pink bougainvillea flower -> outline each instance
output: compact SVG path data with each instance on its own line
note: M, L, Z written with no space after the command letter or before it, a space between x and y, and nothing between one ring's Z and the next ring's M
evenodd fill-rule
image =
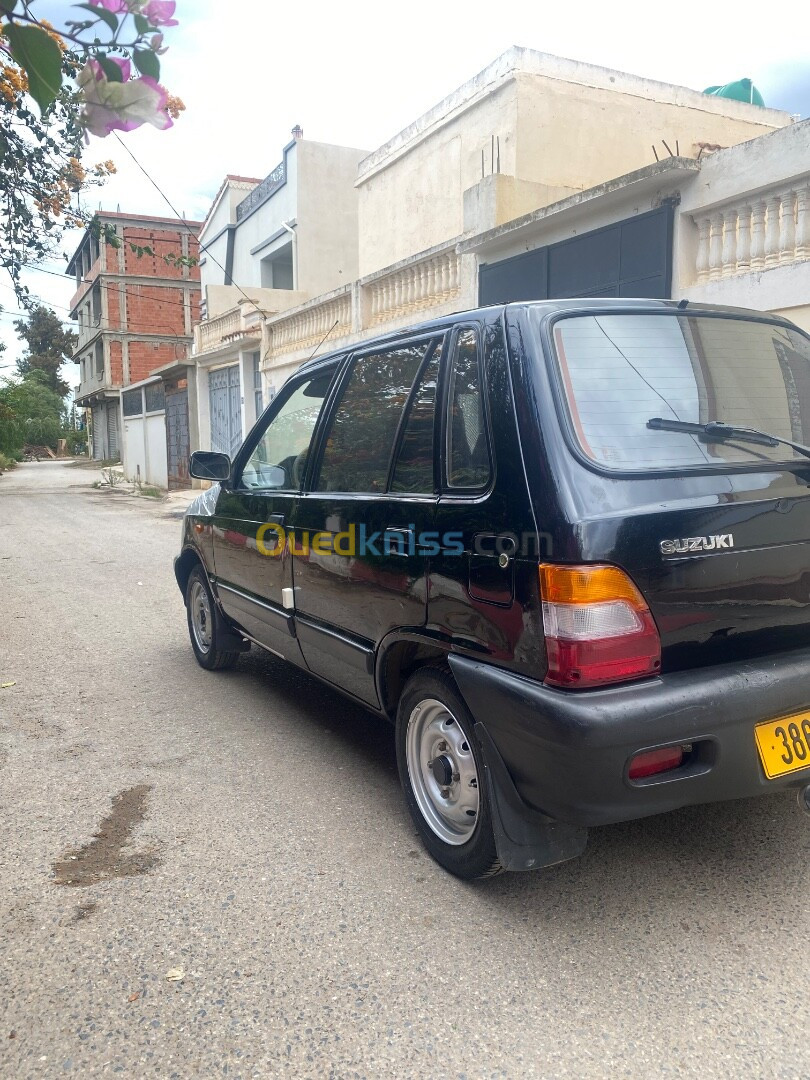
M81 117L85 129L98 137L105 137L115 130L131 131L148 122L162 131L173 125L167 109L169 93L152 78L148 76L122 82L112 82L107 79L98 63L92 60L87 62L77 78L84 102ZM116 61L124 72L124 62Z
M175 12L176 4L175 0L149 0L139 12L146 17L152 26L173 26L178 25L178 21L172 18ZM111 0L111 2L116 2L116 0Z
M91 5L103 7L107 10L114 14L124 13L128 12L129 8L128 0L89 0Z

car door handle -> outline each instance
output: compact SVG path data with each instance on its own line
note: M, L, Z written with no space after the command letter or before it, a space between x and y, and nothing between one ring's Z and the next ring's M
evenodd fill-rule
M271 524L284 525L285 521L285 515L283 514L277 513L268 515L267 522Z
M408 528L389 527L384 530L385 546L385 553L391 555L406 557L410 555L415 539L413 530Z

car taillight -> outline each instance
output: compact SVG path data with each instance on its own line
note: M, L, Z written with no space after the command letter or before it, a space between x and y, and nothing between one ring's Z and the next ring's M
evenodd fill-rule
M585 565L573 566L540 564L539 571L548 665L545 681L552 685L574 688L596 687L655 674L660 670L660 638L650 611L640 592L626 573L617 567L606 565Z

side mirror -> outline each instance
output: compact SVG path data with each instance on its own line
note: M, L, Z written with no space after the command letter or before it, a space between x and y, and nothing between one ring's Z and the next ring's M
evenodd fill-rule
M191 455L189 466L190 475L195 478L212 481L227 481L231 474L231 462L228 455L216 452L196 451Z
M287 476L284 468L276 465L262 467L260 474L263 482L263 485L270 489L283 488L287 485Z

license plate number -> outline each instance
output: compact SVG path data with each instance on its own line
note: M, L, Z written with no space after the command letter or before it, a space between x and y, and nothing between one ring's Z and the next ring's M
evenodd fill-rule
M771 779L804 769L810 768L810 712L795 714L778 720L760 724L755 727L755 738L759 754L766 776Z

